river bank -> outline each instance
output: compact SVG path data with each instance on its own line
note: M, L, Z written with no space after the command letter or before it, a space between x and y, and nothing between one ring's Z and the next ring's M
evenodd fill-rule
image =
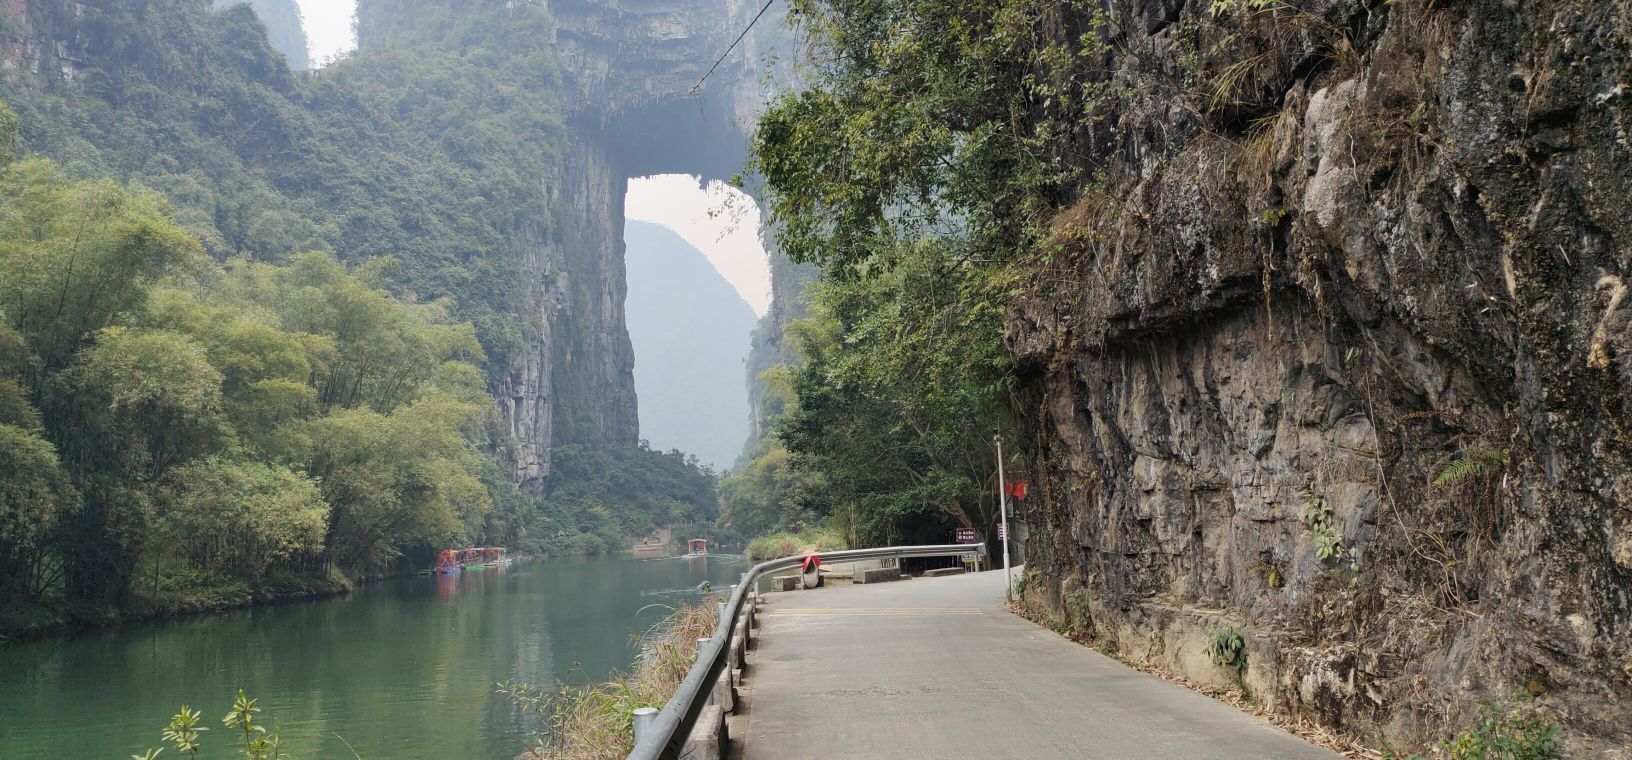
M41 640L58 636L74 637L124 625L260 606L317 599L349 593L359 583L336 574L317 576L280 576L252 588L244 582L218 584L181 591L162 591L156 595L138 594L128 606L57 599L14 601L0 608L0 646Z
M362 585L424 573L421 568L349 578L339 573L275 576L253 585L239 579L174 588L161 588L157 593L137 591L127 606L49 598L37 600L12 600L0 606L0 648L9 643L23 643L61 636L70 638L120 626L255 607L314 600L345 594ZM511 558L514 563L566 558L589 559L607 555L593 550L555 555L518 555Z

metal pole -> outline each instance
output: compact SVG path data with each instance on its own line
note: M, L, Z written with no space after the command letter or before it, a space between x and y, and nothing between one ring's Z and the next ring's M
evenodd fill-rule
M1000 510L1002 532L1003 554L1003 559L1006 583L1005 588L1005 601L1012 601L1012 591L1013 587L1012 572L1010 565L1009 546L1010 535L1007 525L1007 491L1003 465L1003 458L1001 444L1001 434L994 435L994 441L996 445L999 480Z
M633 733L636 744L638 744L655 720L659 712L658 708L643 707L633 710Z

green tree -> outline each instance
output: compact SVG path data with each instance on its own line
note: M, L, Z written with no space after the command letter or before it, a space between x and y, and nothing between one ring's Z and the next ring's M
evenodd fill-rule
M96 344L82 352L57 382L63 390L47 413L64 463L82 497L81 509L65 524L68 594L77 598L116 601L124 597L152 520L156 485L169 469L221 449L230 433L221 414L220 373L209 364L202 348L185 336L174 332L110 327L101 332Z
M303 557L317 557L322 551L330 509L313 480L287 469L256 462L236 461L212 457L179 468L168 477L159 518L161 539L181 553L193 567L209 572L223 571L248 580L258 580L279 564Z
M491 499L481 479L481 457L469 438L487 410L440 396L429 396L387 416L368 409L344 410L299 424L296 430L309 473L320 482L325 499L332 505L328 549L331 560L344 570L368 573L384 571L406 549L418 544L463 541L479 526Z
M1016 0L943 3L926 0L791 0L790 16L808 36L808 88L782 97L762 116L750 165L762 175L780 248L794 260L823 266L810 318L793 328L803 362L792 374L796 400L778 426L792 470L823 477L821 488L796 489L784 501L829 516L853 543L943 539L953 524L991 531L996 519L992 434L1007 428L1009 365L1002 341L1005 303L1018 292L1018 262L1038 248L1056 211L1088 187L1109 137L1097 106L1106 90L1097 4Z
M52 164L33 158L13 165L0 176L0 270L7 274L0 286L0 302L13 329L24 338L46 373L68 366L76 353L94 340L97 332L144 306L150 287L177 268L197 264L200 251L199 244L168 219L165 201L149 193L131 192L112 181L67 182Z
M0 424L0 595L18 594L29 596L39 595L46 580L42 575L45 547L64 511L71 507L74 497L62 473L53 447L35 431L8 424Z

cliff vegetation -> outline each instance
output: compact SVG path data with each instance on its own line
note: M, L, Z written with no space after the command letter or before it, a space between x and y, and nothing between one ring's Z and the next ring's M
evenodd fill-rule
M819 476L841 485L832 501L794 498L818 519L846 524L927 526L974 503L994 429L1021 452L1008 466L1028 479L1025 605L1125 657L1243 692L1266 709L1326 726L1398 756L1424 750L1462 758L1520 743L1545 756L1621 757L1632 744L1629 523L1625 287L1630 181L1624 158L1632 20L1624 3L1313 0L863 2L790 4L810 38L809 89L784 96L761 121L754 151L786 253L824 267L787 404L783 488ZM858 466L824 438L830 430L851 449L889 441ZM844 483L892 470L895 476L846 499ZM937 515L905 515L890 493Z

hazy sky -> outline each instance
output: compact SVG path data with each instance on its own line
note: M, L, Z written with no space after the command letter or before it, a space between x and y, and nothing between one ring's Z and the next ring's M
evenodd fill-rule
M730 282L757 315L764 316L770 303L770 265L758 237L758 211L752 200L733 187L716 182L704 188L697 177L684 175L664 175L630 180L626 200L626 217L668 226L705 255L726 280ZM355 48L352 24L356 0L298 0L314 67Z
M356 0L297 0L304 22L305 31L308 38L309 53L314 66L318 66L338 53L347 52L355 47L352 24Z
M758 233L759 213L752 199L734 187L714 181L705 189L695 175L659 175L630 180L626 197L627 218L660 224L673 230L704 255L759 316L763 316L769 308L771 283L768 258L760 242Z

